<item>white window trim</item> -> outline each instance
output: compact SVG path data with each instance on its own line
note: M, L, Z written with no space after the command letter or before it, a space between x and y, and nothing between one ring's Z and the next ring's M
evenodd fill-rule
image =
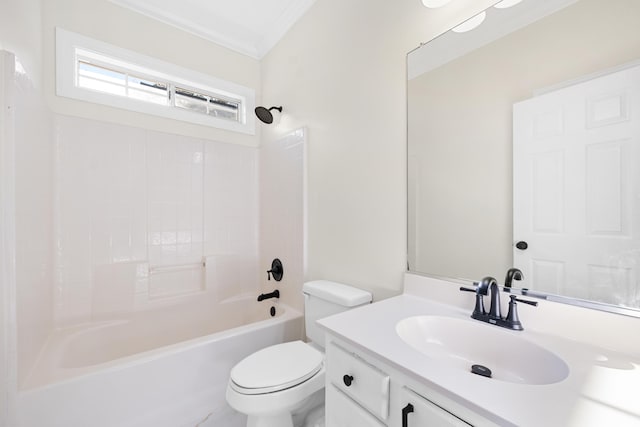
M56 27L56 95L88 102L106 105L113 107L237 132L255 135L255 119L253 113L255 106L255 93L253 89L147 56ZM125 67L144 76L152 76L191 88L228 96L242 101L242 108L239 114L241 119L237 122L223 119L191 111L159 105L82 88L76 86L76 49L81 49L122 61Z

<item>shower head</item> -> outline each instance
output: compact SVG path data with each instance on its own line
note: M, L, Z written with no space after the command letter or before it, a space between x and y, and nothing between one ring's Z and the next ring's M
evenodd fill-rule
M273 122L273 116L271 112L271 110L276 110L280 112L282 112L283 108L282 106L278 107L274 106L268 109L262 106L259 106L255 108L255 113L256 115L263 123L270 124Z

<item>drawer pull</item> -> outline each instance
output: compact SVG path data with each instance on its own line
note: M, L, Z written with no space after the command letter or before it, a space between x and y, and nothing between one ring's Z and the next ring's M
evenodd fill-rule
M408 421L408 417L409 413L413 413L414 411L414 406L410 403L409 402L402 410L402 427L407 427L409 426Z
M352 383L354 379L354 377L350 375L344 375L343 378L344 385L348 387L351 386Z

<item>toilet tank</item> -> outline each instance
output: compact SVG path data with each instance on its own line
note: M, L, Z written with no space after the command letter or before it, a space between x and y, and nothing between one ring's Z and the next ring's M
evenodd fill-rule
M320 347L324 348L324 331L315 323L319 319L348 310L353 308L371 303L372 299L371 293L351 286L335 282L323 280L304 282L303 287L305 306L305 325L307 338Z

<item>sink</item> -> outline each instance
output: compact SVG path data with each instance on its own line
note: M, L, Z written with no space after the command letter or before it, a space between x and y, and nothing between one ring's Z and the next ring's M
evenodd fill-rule
M491 370L491 380L533 385L551 384L562 381L568 376L569 368L562 359L550 351L520 336L521 332L510 331L475 321L442 316L416 316L401 320L396 326L396 330L401 339L411 347L429 357L451 368L466 371L471 374L472 365L480 365L473 370L486 373L485 367Z

